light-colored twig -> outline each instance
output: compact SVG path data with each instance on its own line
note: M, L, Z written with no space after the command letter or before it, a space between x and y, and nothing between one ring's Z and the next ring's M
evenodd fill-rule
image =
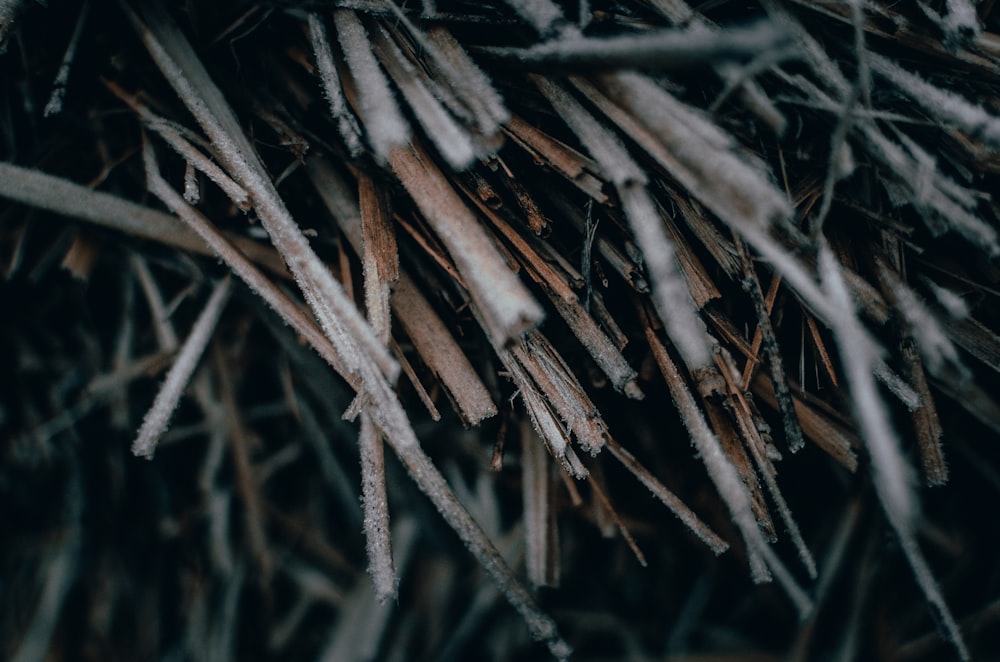
M323 21L317 14L311 12L308 16L308 25L317 66L323 86L324 93L330 106L331 115L335 119L338 130L352 156L359 156L362 150L361 132L356 119L348 107Z
M360 107L361 118L369 141L377 157L383 161L387 161L391 152L406 145L410 137L410 128L400 111L387 81L374 55L365 29L361 21L353 11L341 9L334 11L334 20L345 59L354 81Z
M143 422L132 448L133 455L152 459L158 440L166 429L170 419L212 335L229 295L231 287L231 279L227 276L219 282L180 349L174 363Z

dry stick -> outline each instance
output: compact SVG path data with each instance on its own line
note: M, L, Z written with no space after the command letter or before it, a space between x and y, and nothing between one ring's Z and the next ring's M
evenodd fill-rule
M741 239L735 236L735 244L743 269L744 279L743 284L754 305L758 324L757 330L763 340L764 350L768 358L771 378L774 385L780 411L783 420L786 442L793 453L801 449L804 444L801 427L796 416L782 361L779 347L770 318L769 306L763 294L749 254ZM743 388L749 388L749 380L745 379L742 384Z
M723 554L730 546L716 534L675 495L658 480L626 449L610 436L605 442L605 446L612 455L617 459L672 512L703 542L717 555Z
M381 27L377 25L373 40L374 51L401 93L428 137L448 164L455 170L464 170L473 163L476 153L471 137L465 129L452 117L417 74L415 66L408 61L398 47Z
M165 430L182 394L190 379L210 339L230 293L231 279L227 275L216 287L181 348L151 408L145 417L137 437L132 446L132 451L134 455L152 459L158 440Z
M576 293L565 281L565 276L538 254L530 244L495 211L465 188L466 196L475 203L486 218L490 220L526 261L529 273L535 281L541 284L560 315L597 364L608 377L616 390L622 391L631 399L641 399L643 395L636 382L636 374L614 343L598 326L591 315L584 309ZM481 187L485 187L488 196L493 193L488 184L482 182Z
M645 186L646 180L644 173L628 154L620 140L605 128L562 88L549 80L535 76L533 80L559 115L576 134L616 187L629 222L646 262L646 266L654 287L653 299L673 343L677 346L689 369L694 370L710 365L712 356L711 341L697 311L676 259L676 250L669 238Z
M364 26L353 11L340 9L334 11L334 20L344 56L354 82L360 106L360 114L370 143L378 159L385 162L393 151L406 145L410 138L410 127L401 114L388 83L373 54Z
M603 190L603 184L599 167L595 162L515 115L511 117L504 129L505 133L533 157L536 161L544 163L560 174L583 192L600 204L608 203L608 196Z
M443 517L455 531L491 577L508 600L524 619L532 635L538 640L546 643L553 655L559 659L566 659L572 650L559 635L554 621L539 609L534 600L503 560L476 522L456 499L442 476L420 447L404 415L401 421L407 425L398 439L380 422L386 439L421 490L429 497ZM312 158L309 171L320 194L324 195L323 183L333 175L330 171L323 173L322 162ZM401 271L396 297L407 287L412 288L408 297L415 300L418 290ZM342 218L332 209L336 218L346 224L351 222L351 218ZM348 231L344 228L348 238L357 237L357 230ZM326 203L336 203L336 198L323 198ZM397 400L393 399L394 407L399 408Z
M528 372L574 435L582 448L592 455L596 455L603 446L608 433L606 425L599 412L556 349L546 337L536 330L523 335L521 342L513 344L511 350Z
M342 376L353 386L357 386L357 382L343 364L330 340L316 327L315 323L257 268L202 215L190 205L161 178L153 160L152 152L147 151L147 186L149 191L158 198L199 236L210 249L224 261L231 270L281 316L283 320L304 337L315 350Z
M754 332L742 378L742 382L745 386L751 384L756 373L756 369L760 362L759 354L763 343L763 332L759 324ZM781 280L781 275L776 273L772 276L767 293L764 297L764 310L769 320L775 304Z
M220 160L238 183L251 195L259 217L273 244L288 265L305 297L324 331L337 348L344 364L352 373L360 375L369 361L373 361L384 375L394 382L399 369L384 346L379 343L372 330L356 307L313 251L281 199L233 112L189 43L158 3L145 3L142 7L143 20L123 5L124 10L156 64L211 140ZM380 390L379 385L365 382L365 390L373 393Z
M887 518L899 537L904 552L925 595L935 608L943 626L962 660L970 659L959 629L916 542L914 527L917 511L911 483L911 471L904 458L880 402L872 375L874 359L878 352L860 326L838 265L831 251L825 244L821 244L818 259L824 288L832 303L840 309L832 324L840 349L856 415L872 460L874 485Z
M535 327L544 318L544 311L510 269L475 216L456 193L446 178L423 151L413 146L394 150L390 156L392 169L415 202L426 220L446 247L483 318L484 328L490 336L502 345L524 331Z
M217 165L206 157L185 138L175 125L153 113L147 106L112 81L103 81L106 87L140 116L146 126L153 130L191 166L204 174L214 183L243 211L249 210L251 205L247 192L237 184Z
M631 533L613 506L603 486L603 475L600 471L600 465L596 465L596 470L592 473L588 482L597 501L603 511L608 515L620 534L635 556L640 565L644 568L648 567L648 562ZM598 524L603 519L598 516ZM610 537L610 532L606 535Z
M391 328L389 296L392 282L398 279L399 270L397 249L392 224L387 191L366 174L360 172L358 182L362 237L362 256L366 310L370 322L383 343L388 344L391 338ZM370 417L363 413L361 419L359 442L361 462L361 481L365 532L371 573L378 602L396 598L398 583L393 563L382 439Z
M923 333L937 333L946 348L954 352L954 348L936 321L923 308L916 296L882 260L876 257L875 261L879 279L886 297L899 312L903 320L900 332L900 349L908 382L914 385L921 399L921 406L912 413L925 480L931 486L944 485L948 479L948 469L944 456L941 440L943 432L933 397L930 392L923 364L916 346L920 342L914 338L919 332L917 326L925 327ZM921 318L924 314L931 323L915 321ZM931 325L934 329L925 329Z
M895 86L914 102L943 122L952 124L971 136L981 139L995 149L1000 147L1000 118L990 114L980 105L973 104L961 97L936 85L927 82L915 74L911 73L889 59L871 52L868 57L872 70Z
M444 385L458 408L458 412L467 424L474 425L496 414L497 410L487 390L447 328L405 271L401 271L394 290L390 295L390 302L395 315L424 361ZM361 254L363 242L359 209L346 184L322 157L313 157L307 162L306 171L325 205L357 253Z
M762 559L789 596L803 619L812 609L811 600L798 585L767 543L757 525L746 489L732 464L725 456L718 440L709 428L695 400L678 369L652 328L647 325L646 334L648 343L663 374L675 404L689 433L692 442L705 465L711 479L730 512L734 522L742 534L752 558L756 556Z
M815 579L817 574L815 561L801 534L800 530L785 499L778 486L774 467L767 455L763 440L753 418L753 413L743 394L743 385L737 385L732 378L736 373L720 356L718 360L721 373L726 381L730 391L730 400L727 400L727 405L736 421L744 441L757 468L757 473L763 477L765 486L773 501L804 566L811 578Z
M334 61L325 26L321 18L316 13L309 13L308 18L308 25L317 67L323 86L324 94L330 106L331 114L351 156L356 157L362 153L361 132L356 119L348 107L336 65Z
M104 193L95 191L67 180L10 164L0 162L0 196L137 237L158 242L190 252L211 255L212 251L198 237L171 215ZM287 278L289 272L273 250L245 237L229 236L229 240L254 261L274 273Z
M531 67L598 67L602 69L625 68L686 68L728 60L745 58L788 47L789 35L774 24L761 23L750 27L713 32L701 27L684 30L656 30L628 35L599 38L577 37L549 41L530 48L486 47L480 49L485 55Z
M528 579L535 587L546 586L557 586L559 582L559 563L557 528L554 521L554 511L552 507L553 486L549 460L536 433L527 418L522 418L520 432L522 456L522 494L524 505L524 516L525 556Z
M477 66L454 37L445 27L437 26L429 28L426 36L429 42L436 48L426 49L431 54L430 65L446 82L471 111L478 129L488 137L496 135L511 116L501 97L486 74Z

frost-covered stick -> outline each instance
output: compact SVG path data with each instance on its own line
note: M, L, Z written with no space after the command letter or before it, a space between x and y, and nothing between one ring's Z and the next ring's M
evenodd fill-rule
M170 419L213 333L231 290L231 280L228 275L219 282L180 349L174 363L143 422L132 448L133 455L152 459L158 440L166 429Z
M543 449L541 440L527 418L522 418L520 434L522 453L522 486L525 557L528 579L534 587L558 585L558 549L553 550L550 545L558 540L553 535L554 524L550 502L552 494L550 460Z
M877 350L870 339L862 330L836 260L826 243L820 245L818 266L824 289L831 300L842 312L830 322L840 350L856 415L873 464L873 479L879 499L890 523L897 534L917 581L928 600L935 608L946 633L962 660L970 658L960 631L916 542L915 527L917 508L912 487L912 471L906 462L879 398L872 373Z
M393 312L426 364L443 383L459 409L459 413L469 425L474 425L496 414L497 410L485 386L440 318L406 272L401 269L394 289L389 295ZM325 159L315 156L307 160L306 171L321 199L357 253L362 253L363 236L359 210L353 193Z
M954 371L961 380L969 377L968 370L963 364L956 347L944 325L928 308L925 302L892 270L880 260L878 260L879 271L896 301L896 308L905 320L923 358L932 374L938 375L950 370Z
M734 236L734 241L743 271L744 278L743 285L753 303L764 350L767 356L770 373L783 423L787 443L791 452L798 452L804 445L802 431L797 418L782 361L779 347L770 318L770 314L748 251L744 243L738 236ZM749 384L744 383L743 387L748 388Z
M440 67L446 79L455 92L469 108L475 119L477 128L488 137L497 134L510 117L503 100L488 77L469 56L450 32L444 26L434 26L427 31L427 38L437 48L430 51L439 53L441 57L432 59L430 65Z
M736 374L734 368L731 373L728 366L721 366L720 370L732 390L731 393L735 401L731 406L731 411L757 470L757 474L763 478L763 482L777 509L780 517L803 565L812 579L816 578L817 573L815 561L803 538L798 525L777 483L776 474L773 464L767 456L763 441L749 411L749 406L731 378L730 374Z
M330 106L331 115L335 119L338 130L346 145L351 156L356 157L362 153L361 132L356 119L349 109L331 49L323 20L315 13L309 13L308 18L308 25L317 67L323 86L324 94Z
M382 602L369 585L359 582L345 598L336 623L316 659L322 662L363 662L376 659L392 615L396 607L395 602ZM419 527L413 519L405 518L399 521L393 534L399 555L400 567L404 569L412 555L419 533Z
M718 556L729 549L729 545L713 531L673 493L658 480L626 449L610 436L605 442L606 449L617 459L671 511L686 526Z
M369 561L368 571L373 581L377 601L382 602L394 599L397 594L397 578L393 560L389 524L389 515L385 476L384 451L381 435L369 416L362 412L360 423L359 446L360 454L361 482L366 548Z
M366 310L369 321L384 344L388 345L391 338L390 299L391 284L398 278L399 268L388 200L388 192L365 173L359 173L358 182L360 211L362 230L362 256ZM395 598L397 593L397 578L393 563L386 484L383 443L379 431L366 413L362 413L359 438L364 525L370 573L375 587L376 598L381 602Z
M674 248L646 188L647 181L644 172L632 159L619 139L602 125L560 86L545 78L533 76L533 80L564 122L571 128L617 189L627 218L646 262L646 267L653 284L654 302L672 340L679 350L688 368L694 370L712 364L711 342L704 324L698 316L686 282L678 265Z
M53 90L43 112L46 118L61 112L64 98L73 60L75 56L83 30L90 8L90 2L88 0L83 3L74 31L68 44L61 64L53 85ZM4 20L0 16L0 21Z
M224 237L206 218L184 201L182 197L164 181L157 170L152 151L148 148L144 154L147 170L147 188L199 236L210 249L224 261L231 270L281 316L283 320L304 337L317 352L352 386L357 386L357 381L344 365L332 343L300 309L243 254Z
M469 133L453 118L417 74L414 65L410 63L381 26L376 26L372 38L374 51L401 93L429 139L452 168L456 170L463 170L470 166L475 159L476 151Z
M485 55L531 67L599 67L605 70L624 67L653 68L688 67L756 56L766 51L779 51L788 45L788 35L774 24L762 23L751 27L721 31L711 31L701 27L684 30L654 30L621 36L584 38L578 36L545 42L529 48L487 47L480 49Z
M802 619L812 610L811 601L776 555L763 536L752 510L749 495L735 468L726 456L717 437L713 434L678 368L652 328L647 325L646 336L654 357L666 381L672 397L693 444L707 470L709 476L727 507L733 520L745 541L751 560L752 575L756 581L766 581L772 573L793 602ZM765 567L753 567L755 558L764 563Z
M205 175L222 190L240 209L248 210L251 205L248 193L235 182L220 168L186 140L169 122L154 116L150 113L148 117L144 115L143 119L151 130L157 133L160 137L192 166Z
M392 222L388 190L365 173L358 173L359 203L362 234L361 256L363 269L366 310L369 320L381 341L388 345L391 336L390 307L390 294L392 286L400 276L396 240Z
M649 78L628 71L599 76L601 90L581 77L572 77L572 83L618 127L637 142L686 189L707 208L745 235L744 227L760 233L773 221L789 219L791 209L784 194L774 187L760 168L736 153L734 140L717 126L675 98Z
M995 149L1000 147L1000 118L987 112L981 105L976 105L940 86L929 83L917 75L906 70L891 60L875 53L869 53L869 59L873 71L887 80L908 96L911 100L942 121L952 124L974 137L981 139Z
M410 140L410 127L400 112L391 89L372 51L368 36L362 22L352 10L338 9L333 13L338 37L347 65L353 78L360 106L361 118L370 143L378 159L385 162L393 150L405 146Z
M237 118L186 38L162 7L156 2L142 3L142 20L123 2L122 7L161 72L210 138L220 160L238 183L251 194L258 215L274 246L285 260L324 332L337 347L343 362L351 373L360 376L369 361L373 361L391 382L397 377L399 368L384 345L380 344L360 312L312 249L285 206ZM380 390L379 385L365 383L364 389L373 393Z
M885 407L880 398L872 375L879 352L873 341L864 331L855 314L854 307L835 258L828 247L822 244L817 261L824 289L830 301L839 309L839 314L826 321L831 325L841 353L843 365L856 415L872 460L875 485L887 512L894 523L909 532L918 513L913 492L911 470L907 464L885 413Z
M921 397L921 406L912 413L924 475L927 483L933 486L946 484L948 478L948 470L941 442L942 430L934 399L929 389L921 353L933 373L940 374L947 358L949 366L960 365L956 350L942 327L917 296L888 265L876 257L876 264L883 289L887 297L905 321L900 332L900 350L909 380Z
M211 255L211 251L199 237L169 214L125 200L109 194L95 191L70 181L34 170L23 168L7 163L0 163L0 196L140 238L158 242L194 253ZM231 235L229 239L256 263L275 273L287 276L287 271L276 253L251 239Z
M505 260L474 214L454 190L448 180L420 147L413 143L409 148L394 150L391 156L392 169L448 251L483 318L484 328L493 339L505 343L538 324L544 316L544 311L508 266Z

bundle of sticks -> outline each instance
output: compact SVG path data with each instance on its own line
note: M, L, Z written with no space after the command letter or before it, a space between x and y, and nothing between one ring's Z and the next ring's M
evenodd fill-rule
M0 416L0 491L6 498L2 647L6 659L502 659L583 657L793 659L966 659L996 651L1000 595L996 527L984 511L1000 486L997 313L1000 122L1000 41L992 1L953 0L912 6L855 0L582 1L119 2L0 2L2 101L0 184L6 381Z

